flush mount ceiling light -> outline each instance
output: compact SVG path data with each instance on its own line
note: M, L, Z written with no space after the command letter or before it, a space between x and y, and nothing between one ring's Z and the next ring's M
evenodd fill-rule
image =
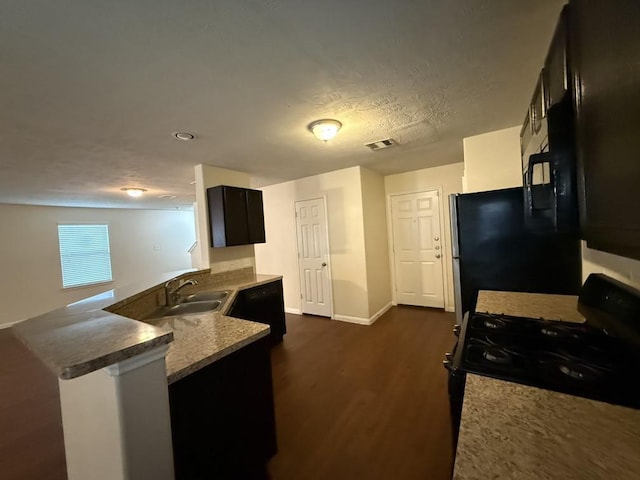
M135 198L140 197L142 196L145 191L146 193L146 189L138 188L133 188L126 187L121 189L121 190L125 192L130 196Z
M187 132L176 132L178 133L174 133L175 138L185 141L190 141L195 139L195 135Z
M342 125L339 121L331 119L323 119L315 121L308 125L308 129L312 132L315 137L326 142L331 139L335 137Z

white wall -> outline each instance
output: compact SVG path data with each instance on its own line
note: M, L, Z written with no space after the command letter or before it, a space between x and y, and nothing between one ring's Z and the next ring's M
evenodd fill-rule
M197 209L196 226L200 264L200 268L211 268L212 273L238 269L245 267L255 267L254 245L247 245L219 248L211 248L208 212L207 196L206 192L207 188L222 185L250 188L250 176L245 173L207 165L196 165L195 170L195 183Z
M465 193L485 191L519 186L523 186L521 169L520 136L521 126L516 126L463 139L464 159L464 175L463 184Z
M360 319L367 319L376 312L369 312L363 219L360 166L345 169L262 188L264 199L265 223L267 243L255 245L257 272L280 274L284 276L285 306L290 311L300 311L300 291L298 274L294 206L295 201L311 199L326 196L334 308L334 316L339 317L354 317Z
M360 170L361 176L364 234L366 271L367 275L367 289L369 313L370 317L391 305L391 286L389 256L389 248L387 240L387 226L385 196L385 186L384 177L362 166Z
M441 199L443 216L442 229L444 241L442 245L445 277L445 308L450 311L454 311L453 275L452 270L450 217L448 203L448 195L462 192L462 176L465 168L463 162L387 176L384 178L386 195L410 193L440 188L444 197Z
M0 237L0 262L3 274L0 286L0 327L41 314L95 294L144 279L149 274L191 268L191 259L187 252L195 238L193 211L171 211L77 208L10 205L0 204L0 217L3 227ZM57 223L105 223L109 225L113 283L90 287L82 287L63 290L62 286L57 227Z

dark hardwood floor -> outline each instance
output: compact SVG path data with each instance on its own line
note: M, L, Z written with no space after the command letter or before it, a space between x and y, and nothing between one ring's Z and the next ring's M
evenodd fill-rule
M283 343L272 350L277 429L279 452L268 465L272 480L330 479L334 480L361 479L373 480L450 479L453 457L445 370L442 365L444 353L452 348L454 315L439 311L412 307L394 307L370 327L348 324L318 317L287 315L288 332Z
M4 480L66 480L66 470L57 378L41 363L14 337L9 329L2 329L0 333L0 477Z
M272 349L273 372L279 452L268 464L271 480L426 479L435 480L451 478L452 453L445 371L441 366L444 353L452 347L453 314L413 307L394 307L373 325L366 327L310 316L287 315L288 332L283 342ZM7 330L0 330L0 386L0 477L4 480L65 480L66 474L57 381Z

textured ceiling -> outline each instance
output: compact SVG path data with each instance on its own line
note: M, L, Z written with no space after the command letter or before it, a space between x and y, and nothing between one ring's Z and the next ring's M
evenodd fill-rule
M193 165L204 163L251 173L255 187L362 164L384 175L462 161L462 137L520 124L563 0L371 0L367 2L279 0L211 1L130 0L126 2L12 0L3 2L0 31L0 203L161 208L173 208L193 202ZM344 126L335 139L324 145L305 129L311 121L326 117L339 119ZM119 190L125 186L139 186L150 190L142 200L130 200ZM400 145L373 153L364 144L391 137ZM171 137L178 130L197 134L196 141L184 142ZM157 199L162 194L177 195L176 199Z

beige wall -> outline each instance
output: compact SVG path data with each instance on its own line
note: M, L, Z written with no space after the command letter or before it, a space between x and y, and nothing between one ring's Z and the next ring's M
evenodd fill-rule
M311 199L326 196L333 300L335 318L348 319L367 319L374 313L369 313L369 306L363 222L360 167L353 167L263 188L267 244L256 245L256 268L259 273L283 274L285 289L285 305L289 311L300 311L300 293L297 263L296 235L294 217L294 201Z
M295 214L294 203L296 196L296 183L292 181L262 188L264 208L266 244L255 244L255 260L257 273L283 275L284 302L286 310L291 313L301 313L301 307L295 227Z
M463 184L465 193L485 191L520 186L522 186L520 143L519 138L521 127L517 126L462 139L463 140L464 158L464 175Z
M370 317L390 306L391 300L391 283L387 236L387 230L384 177L368 169L361 167L360 171L361 176L364 233L369 315Z
M191 260L187 251L195 239L193 213L189 211L134 210L54 207L11 205L0 205L0 218L4 226L0 241L0 263L4 275L0 290L0 327L41 314L98 293L141 280L152 274L183 269L191 267ZM109 227L112 267L114 282L97 286L62 289L57 227L58 223L107 223Z
M445 308L450 311L454 310L453 280L451 250L451 239L450 218L448 204L448 196L453 193L460 193L462 189L462 176L465 168L463 163L447 165L387 176L385 178L385 190L387 195L410 193L441 188L442 196L441 200L443 217L442 230L444 241L442 247L443 251L445 283Z
M210 237L207 198L206 192L207 188L222 185L236 186L246 188L250 188L250 176L245 173L203 164L195 166L196 214L196 225L200 263L199 268L211 268L211 272L218 272L232 270L245 267L255 267L254 246L248 245L220 248L210 248Z

